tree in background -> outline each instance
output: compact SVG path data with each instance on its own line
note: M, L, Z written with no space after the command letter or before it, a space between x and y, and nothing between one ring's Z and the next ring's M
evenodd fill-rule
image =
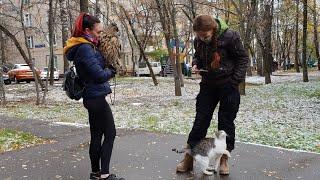
M316 58L318 62L318 70L320 70L320 61L319 44L318 35L318 31L317 27L318 29L317 9L317 5L316 0L313 0L313 12L312 10L313 17L314 33L314 44L315 48Z
M231 2L235 9L236 10L239 24L239 31L241 36L243 40L244 47L246 51L250 58L248 63L247 74L248 76L252 76L252 68L251 63L253 55L250 50L251 48L252 39L253 35L252 31L253 31L255 20L257 5L257 1L255 0L248 1L242 2L238 1L237 3L235 0L231 0ZM241 82L239 90L241 95L245 95L245 82ZM230 8L229 2L224 4L227 5L227 8ZM229 19L229 14L228 17Z
M1 52L0 61L0 105L5 105L6 103L5 91L3 77L3 68L2 68L4 64L4 51L1 50L4 49L4 44L2 43L3 39L2 31L0 31L0 36L1 40L0 45L1 45L0 48L0 54Z
M87 0L80 0L80 12L84 12L89 13L89 1Z
M273 10L274 0L268 1L260 4L262 8L261 10L262 16L256 24L255 29L256 27L256 34L257 40L261 48L263 57L263 65L264 69L265 83L267 84L271 83L271 76L270 76L272 72L271 66L273 61L272 52L272 34L273 14Z
M299 51L299 0L296 0L296 10L295 27L295 63L294 65L296 72L300 73L298 72L300 72L299 65L299 54L298 49Z
M303 82L307 82L309 81L308 79L307 62L307 44L307 13L308 3L307 5L307 0L303 0L303 45L302 49L303 51L302 56L302 60L303 76Z
M176 68L181 65L180 64L179 59L176 57L179 57L179 51L176 50L176 56L174 50L174 49L170 44L170 42L174 40L175 36L175 34L173 24L176 23L171 21L175 21L175 18L172 13L174 12L172 8L173 4L173 2L166 0L161 1L159 0L155 0L156 8L156 9L158 13L161 25L164 35L169 54L170 61L173 66L174 79L175 87L175 95L177 96L181 96L181 81L179 73L181 73L182 75L181 68ZM175 45L178 50L179 50L179 44L176 43L179 41L175 41Z
M119 7L122 14L123 12L124 17L129 25L134 38L139 48L141 54L150 72L150 74L153 80L154 85L157 86L158 84L158 82L156 78L151 65L145 53L145 44L147 41L147 39L145 39L142 43L139 39L137 34L136 29L133 24L133 20L130 16L127 10L121 5L119 5ZM144 26L145 28L148 27L149 24L151 28L149 30L151 31L146 31L145 37L148 38L146 37L150 34L148 33L153 31L154 22L149 21L150 15L147 9L146 8L144 12L147 14L144 14L145 22ZM138 16L137 18L139 18ZM147 28L146 30L148 30Z
M62 43L62 47L66 46L66 42L68 38L69 34L68 33L68 24L67 7L67 0L59 0L60 14L61 27ZM65 56L63 54L63 59L64 65L63 72L65 73L69 68L69 63Z

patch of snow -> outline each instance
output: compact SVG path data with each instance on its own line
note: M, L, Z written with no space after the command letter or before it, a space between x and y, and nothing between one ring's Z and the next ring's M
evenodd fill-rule
M291 149L279 147L272 146L268 145L253 143L247 142L243 142L237 141L235 142L240 142L240 143L253 145L258 146L271 148L281 150L289 151L293 152L304 153L313 154L320 155L320 153L313 152L302 150ZM279 151L280 153L282 152L280 151Z
M89 127L89 125L85 124L76 123L62 122L52 122L51 124L55 126L57 125L70 126L81 128L85 127Z

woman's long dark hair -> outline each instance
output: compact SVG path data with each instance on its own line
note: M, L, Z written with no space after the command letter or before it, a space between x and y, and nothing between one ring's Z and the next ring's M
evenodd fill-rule
M213 51L214 51L212 58L211 64L210 64L212 69L216 69L220 67L220 56L217 50L218 47L217 38L218 25L217 23L211 16L207 15L199 15L194 19L193 26L193 30L196 32L202 31L203 32L213 30L213 34L211 42L211 46Z

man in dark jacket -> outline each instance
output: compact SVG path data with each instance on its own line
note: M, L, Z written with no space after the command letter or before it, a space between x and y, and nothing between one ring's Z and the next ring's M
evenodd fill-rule
M240 82L244 80L247 66L249 59L240 39L239 33L228 28L225 22L207 15L200 15L195 18L193 27L196 37L194 41L195 53L194 60L192 64L193 71L199 72L202 77L200 85L200 91L197 97L196 108L196 117L187 142L189 149L193 147L202 139L206 136L214 111L218 103L220 103L218 115L218 130L223 130L228 134L227 139L227 149L230 153L234 149L235 139L235 127L234 122L239 108L240 100L240 96L238 88ZM190 155L186 154L184 159L177 165L177 172L185 172L192 169L193 163L193 159ZM228 157L223 155L220 162L220 168L219 173L222 175L229 175Z

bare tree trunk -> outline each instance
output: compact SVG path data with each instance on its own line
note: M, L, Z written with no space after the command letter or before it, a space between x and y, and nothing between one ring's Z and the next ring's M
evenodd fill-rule
M225 14L224 13L225 17L225 20L228 25L230 17L230 11L229 13L230 9L230 4L228 0L224 0L224 7L228 10L224 12Z
M89 13L89 4L88 0L80 0L80 12L84 12Z
M150 74L153 80L154 85L157 86L158 84L157 80L154 73L150 63L149 62L149 61L144 51L144 49L140 41L139 40L134 27L133 26L132 22L127 12L124 8L123 6L120 6L121 11L123 12L127 20L128 24L129 24L133 35L136 41L136 42L138 45L140 52L142 55L145 61L150 72Z
M260 44L257 44L257 55L256 59L257 63L257 74L260 76L264 76L263 69L263 57L262 48Z
M128 38L131 51L131 55L132 67L133 71L132 69L132 76L135 76L136 75L135 68L136 63L134 57L135 53L134 55L134 45L133 41L134 41L131 37L128 27L124 20L119 16L118 17L125 30L127 37Z
M27 48L28 57L25 59L27 63L30 67L31 71L32 70L34 78L35 78L36 94L37 94L36 105L39 105L40 103L40 93L38 84L40 83L40 84L42 88L44 87L42 82L41 81L39 76L35 69L34 64L34 62L32 62L32 57L29 46L28 47L27 39L26 28L24 24L24 20L23 15L24 4L23 1L21 1L20 16L21 23L23 31L24 37L25 45Z
M171 21L174 33L175 44L176 50L176 58L175 56L176 63L176 67L177 71L180 81L180 86L183 87L184 87L184 81L183 79L181 66L180 59L180 44L178 36L178 31L176 25L176 8L174 4L172 3L171 5L172 11L170 11L171 13Z
M265 47L264 52L264 67L265 83L267 84L271 83L271 75L270 77L272 70L271 72L272 55L272 43L271 39L272 35L272 31L273 7L273 0L271 2L271 4L266 4L265 7L265 14L266 24L264 36Z
M0 31L0 46L1 56L0 56L2 64L6 64L7 63L6 60L6 50L5 39L2 33L2 31Z
M173 37L171 28L172 29L170 21L171 21L169 13L167 3L168 5L168 1L165 1L155 0L157 6L157 10L159 15L160 21L165 38L166 42L166 45L168 49L170 60L172 62L173 68L174 77L175 89L175 94L176 96L180 96L182 95L181 90L181 83L177 70L175 60L175 56L173 50L170 46L170 41Z
M5 62L5 42L3 34L1 30L0 31L0 54L1 52L0 61L0 106L3 105L7 104L6 103L5 90L3 76L3 66ZM2 12L2 9L0 9L1 10L0 12Z
M62 44L64 48L66 46L66 42L68 38L68 22L66 8L67 8L66 4L66 0L59 0L60 6L60 15L62 30L61 28L62 34ZM63 57L64 67L63 72L65 73L69 68L69 63L64 54Z
M197 8L195 4L194 0L189 0L190 7L190 11L192 15L191 17L194 19L196 17L197 13Z
M312 1L314 2L313 19L314 27L314 40L316 55L316 57L318 61L318 70L320 70L320 59L319 46L318 35L318 31L317 27L318 29L317 13L317 7L316 0Z
M135 68L136 64L134 56L135 56L134 51L134 45L131 38L130 39L130 35L128 29L126 29L128 36L130 46L131 50L131 54L132 68L132 76L135 76L136 74Z
M134 48L133 48L132 44L130 45L131 49L131 54L132 68L132 76L135 76L136 74L136 69L135 71L136 67L136 64L134 56L135 56L134 52Z
M70 4L70 0L66 0L67 2L67 6L69 21L69 27L70 33L72 33L73 27L74 18L73 18Z
M290 62L291 62L291 58L290 55L293 42L293 32L290 30L289 32L287 48L286 57L289 61ZM289 65L289 69L291 67L290 63Z
M254 28L254 18L256 14L256 7L257 5L256 0L251 0L250 7L251 7L249 13L249 14L246 20L246 28L244 44L245 49L248 55L250 54L250 50L249 52L252 36L252 28ZM249 62L248 63L249 65L247 70L247 74L248 76L252 76L252 72L251 65L252 58L249 58Z
M46 79L45 88L42 100L42 104L45 104L46 102L46 96L48 89L48 75L50 79L50 85L53 86L54 76L53 78L54 72L54 62L53 56L54 58L53 43L54 34L53 19L53 0L49 0L48 20L49 40L49 48L50 54L49 59L49 63L47 66L47 72Z
M303 61L302 65L303 71L303 82L308 82L309 80L308 81L308 76L306 60L307 56L306 52L307 44L307 0L303 0L303 52L302 56L303 55L302 59Z
M295 24L296 22L295 27L295 61L294 65L296 72L300 73L299 64L300 64L299 61L299 51L298 53L299 46L298 42L299 34L298 36L299 30L299 0L296 0L296 17Z
M54 49L53 45L54 33L54 21L53 16L54 18L53 9L53 0L49 0L49 9L48 13L49 15L48 22L49 38L49 42L50 58L50 62L48 66L48 70L50 70L50 85L53 86L54 82L54 66L55 68L54 59Z
M0 24L0 30L6 34L14 43L20 53L25 61L30 67L34 74L36 83L35 82L37 94L37 106L40 102L39 92L38 85L38 79L36 75L33 63L31 60L31 58L28 58L26 54L16 38L10 31Z
M283 63L283 70L287 70L285 69L286 67L286 63L285 58L286 60L285 54L286 44L287 28L285 28L284 32L281 34L283 34L282 37L283 41L281 41L280 35L278 31L277 34L277 39L278 43L277 41L278 46L277 50L279 54L279 58L278 62L279 68L280 68L282 61Z
M95 16L98 17L99 17L100 11L99 4L99 0L95 0Z
M4 63L4 56L3 52L4 54L3 48L4 50L4 44L2 43L3 41L2 31L0 31L0 36L1 40L0 45L1 45L1 49L0 53L1 51L0 66L0 105L5 105L6 103L5 91L3 77L3 71L2 67Z
M246 72L248 76L252 76L252 68L251 64L252 60L252 54L250 57L250 50L249 52L252 36L252 28L254 28L254 19L256 12L256 7L257 5L256 0L251 0L249 13L247 18L246 20L246 24L244 38L244 47L246 51L250 58L249 59L247 70L247 72ZM240 83L239 88L240 93L241 95L245 95L245 79L244 81ZM250 4L246 5L249 6L249 5Z
M3 75L2 66L0 69L0 106L2 106L6 104L5 88L4 86Z
M265 81L266 84L271 83L271 63L273 58L272 57L272 46L271 41L272 33L271 35L272 30L273 8L273 3L274 1L272 0L271 3L267 3L263 5L263 15L261 20L260 20L263 26L262 26L260 30L256 29L256 34L257 40L261 48L263 56L263 67L264 71Z
M106 17L106 25L108 25L109 21L110 14L111 8L110 7L109 0L105 0L106 8L107 9L105 17Z

